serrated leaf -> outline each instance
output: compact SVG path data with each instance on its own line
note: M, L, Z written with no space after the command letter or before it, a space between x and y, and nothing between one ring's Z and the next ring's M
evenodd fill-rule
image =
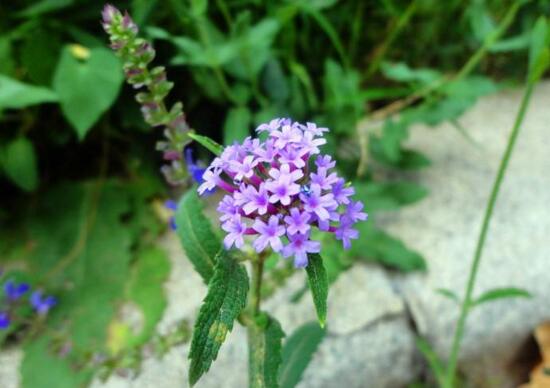
M79 139L83 139L91 127L97 122L100 117L114 102L119 92L123 79L120 62L112 52L104 48L99 48L88 49L78 46L85 55L78 59L74 54L74 46L66 46L62 52L54 77L53 86L58 95L63 113L67 119L75 129Z
M209 150L213 153L218 156L222 153L224 147L220 145L210 138L205 136L199 135L193 132L189 132L188 135L189 137L197 142Z
M409 249L400 240L395 238L383 231L374 227L372 222L357 223L356 228L359 232L359 239L353 242L349 254L358 258L369 261L375 261L390 267L406 272L417 270L426 270L426 263L423 257L418 253Z
M38 177L36 157L33 144L26 137L20 137L13 140L0 150L0 165L8 177L18 186L22 189L29 192L35 190L38 184Z
M237 107L229 110L225 120L223 129L224 139L224 144L229 145L236 141L240 143L250 134L251 112L247 107Z
M293 332L284 345L282 353L282 364L279 373L279 383L281 388L293 388L297 385L318 347L324 338L326 330L319 327L316 322L311 322L303 325Z
M175 218L177 228L176 231L188 258L191 262L196 270L201 276L206 284L208 283L213 273L216 256L222 247L220 240L212 231L210 223L203 213L203 209L201 201L193 187L182 198L178 206Z
M202 375L208 371L213 361L217 358L218 352L227 335L232 329L234 321L245 306L249 284L248 278L245 268L234 259L227 250L221 249L216 258L216 264L213 275L209 282L207 295L202 304L194 329L189 357L191 361L189 372L189 382L192 387L199 380Z
M53 91L44 87L35 86L23 83L9 77L0 75L0 110L8 108L15 109L23 108L29 106L49 102L56 102L58 98L57 94Z
M415 340L416 346L423 355L428 363L430 369L439 385L439 386L444 387L445 372L445 368L442 362L427 341L421 337L417 337Z
M323 264L323 258L318 254L308 254L308 264L306 267L308 282L312 295L320 326L324 328L326 321L328 290L328 276Z
M487 291L483 293L477 298L472 302L472 307L477 306L484 303L501 299L510 298L531 298L532 296L528 291L518 288L510 287L508 288L498 288Z
M278 388L278 374L282 359L282 340L284 334L278 321L269 315L265 314L256 319L258 321L248 327L249 341L249 387L254 388Z
M462 303L461 302L460 298L452 291L448 289L440 288L435 290L439 295L443 296L452 301L458 304Z

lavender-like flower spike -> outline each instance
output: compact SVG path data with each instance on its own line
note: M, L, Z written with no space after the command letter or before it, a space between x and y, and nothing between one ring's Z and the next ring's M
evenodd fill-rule
M305 125L286 119L275 119L258 127L256 132L267 132L268 136L264 143L247 137L242 145L236 144L226 147L221 156L215 159L203 175L204 182L198 189L200 195L216 187L227 193L218 207L222 229L227 232L224 242L226 248L241 248L244 244L246 236L254 237L253 246L258 253L270 248L286 257L293 257L295 266L301 268L307 266L309 253L320 253L321 243L312 239L312 231L316 228L322 232L333 233L336 239L341 241L346 250L351 246L351 240L358 238L358 231L352 227L356 222L367 220L367 214L362 211L362 203L349 199L355 193L334 170L336 163L329 155L319 155L319 147L326 142L322 135L329 129L317 127L313 122Z
M189 175L184 162L183 152L184 148L191 140L188 135L190 128L185 118L181 103L176 103L169 110L165 105L164 100L174 85L167 80L165 68L161 66L154 67L150 69L149 65L155 57L155 51L149 42L137 36L138 28L127 12L123 14L112 5L106 5L102 12L102 26L109 35L112 48L123 61L123 69L128 82L136 89L146 88L136 95L136 99L141 105L141 110L146 122L155 127L164 127L165 140L157 142L157 149L163 153L164 159L169 162L163 166L162 171L169 183L176 185L185 183Z

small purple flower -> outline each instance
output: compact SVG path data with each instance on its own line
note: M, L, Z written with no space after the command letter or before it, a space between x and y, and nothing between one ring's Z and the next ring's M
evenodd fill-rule
M10 324L11 321L9 316L8 313L4 312L0 312L0 330L4 330L8 328Z
M345 249L349 249L351 246L351 239L357 239L359 234L357 230L352 228L354 222L347 216L343 216L340 221L340 226L336 229L335 234L336 239L342 241Z
M252 155L249 155L244 158L242 162L232 160L230 163L230 171L235 173L234 180L241 181L245 178L251 178L254 174L254 168L258 162Z
M239 207L236 205L233 197L229 195L225 195L224 197L218 206L217 211L223 215L220 216L220 220L222 223L231 219L235 216L239 214Z
M296 127L292 125L283 125L280 131L276 130L271 132L271 136L276 139L275 143L274 145L279 148L283 148L289 143L299 143L302 139L303 135L300 130Z
M364 207L362 203L360 202L350 202L346 209L346 213L345 214L352 222L356 222L360 220L363 221L367 219L367 214L362 211L363 207Z
M281 240L281 236L285 235L285 227L279 223L279 217L272 215L266 223L259 219L254 222L252 228L260 234L254 242L254 247L257 252L262 252L269 244L275 252L279 252L283 247Z
M243 237L246 231L247 227L242 221L241 216L237 215L226 222L222 224L222 229L228 233L224 239L224 244L227 249L231 248L234 244L236 248L240 248L244 245L244 241Z
M303 268L307 266L308 262L307 253L320 253L320 242L311 240L309 240L309 234L296 234L289 237L290 243L284 247L282 253L284 257L294 256L294 263L295 267L299 268Z
M323 132L328 132L329 130L328 128L322 127L316 127L318 126L314 123L307 122L306 125L307 126L303 126L305 131L311 133L316 136L322 136L323 134Z
M271 120L270 122L266 124L266 123L260 125L255 129L258 133L266 131L271 132L276 130L280 128L281 123L281 119L276 118L276 119Z
M301 212L296 208L291 208L290 215L285 217L284 220L287 224L287 231L289 235L293 235L298 233L303 234L309 233L310 227L309 221L311 217L310 213L305 212Z
M25 294L30 288L29 284L24 283L16 284L11 280L7 281L4 286L4 291L6 296L9 301L15 301L17 300Z
M246 188L244 195L248 200L242 208L245 214L249 215L256 211L257 211L259 215L263 215L267 213L270 202L269 201L269 195L265 187L265 184L261 183L257 190L254 186L250 185Z
M331 189L338 180L339 179L336 173L332 173L327 176L327 169L323 167L317 169L317 173L311 173L311 182L320 186L322 190L327 190Z
M332 160L331 156L327 155L319 155L316 160L315 163L318 168L323 168L330 169L335 167L336 166L336 162Z
M336 201L340 204L347 204L350 202L349 197L355 194L355 191L353 187L346 187L344 180L340 178L333 184L332 189L332 193Z
M330 217L329 210L333 210L338 206L332 194L328 193L323 195L321 193L321 187L317 184L311 184L309 196L303 193L299 195L304 205L304 209L308 212L313 213L321 220L328 220Z
M222 171L221 169L208 168L203 174L202 178L204 182L199 186L198 191L200 195L203 195L205 192L214 190L218 184L220 180L220 175Z
M47 314L50 309L56 305L57 301L55 297L51 296L47 296L43 297L41 291L36 291L31 295L30 302L37 314L42 315Z

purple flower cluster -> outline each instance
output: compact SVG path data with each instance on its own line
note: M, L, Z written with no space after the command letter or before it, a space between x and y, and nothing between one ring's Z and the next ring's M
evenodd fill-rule
M219 157L215 158L203 176L204 182L197 189L201 195L217 187L227 192L218 207L222 229L227 233L223 243L228 250L233 246L240 248L244 245L244 236L249 235L254 237L253 246L258 253L270 248L286 257L294 257L295 267L306 267L308 262L307 253L320 253L320 242L312 239L312 231L314 227L334 235L348 249L352 239L358 238L358 231L352 227L358 221L367 219L367 214L362 211L363 203L350 200L355 190L333 171L336 164L329 155L321 155L319 147L327 142L322 135L329 129L318 127L312 123L302 124L286 119L275 119L259 126L255 131L268 134L265 141L249 137L241 144L227 146Z
M0 330L7 329L11 324L14 312L21 300L31 289L27 283L16 283L10 279L4 285L4 291L2 299L4 303L0 303ZM34 311L39 315L45 315L57 303L55 297L51 296L43 296L41 291L37 290L32 293L29 299L30 304Z

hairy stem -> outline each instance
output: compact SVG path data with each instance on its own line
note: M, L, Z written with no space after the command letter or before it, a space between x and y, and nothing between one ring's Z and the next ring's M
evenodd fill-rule
M485 212L481 229L475 251L466 287L465 295L462 303L459 317L453 338L452 346L447 367L444 388L453 388L454 386L457 363L460 346L464 333L466 321L472 302L472 297L484 246L490 222L502 182L508 166L509 160L511 155L533 91L534 83L528 83L527 87L522 100L521 105L511 132L509 136L507 147L501 160L497 175L495 179Z

